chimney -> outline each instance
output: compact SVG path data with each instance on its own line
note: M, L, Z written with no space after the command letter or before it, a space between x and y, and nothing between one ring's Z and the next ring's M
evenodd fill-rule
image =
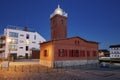
M24 28L24 31L28 31L28 27L26 25Z

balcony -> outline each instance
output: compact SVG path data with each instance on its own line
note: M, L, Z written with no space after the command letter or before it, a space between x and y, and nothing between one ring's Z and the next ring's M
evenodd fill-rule
M1 55L4 51L5 53L5 50L1 50L3 51L0 51L0 53Z
M0 44L5 44L5 41L0 41Z
M0 51L4 51L5 49L5 47L1 47L3 48L0 48Z
M0 36L0 40L5 40L7 38L4 36Z

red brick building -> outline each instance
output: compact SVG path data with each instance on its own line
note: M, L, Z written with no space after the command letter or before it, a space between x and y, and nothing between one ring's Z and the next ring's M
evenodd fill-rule
M79 37L75 37L67 38L67 13L65 13L58 5L58 7L51 16L50 21L51 19L51 41L45 42L40 44L41 46L40 45L41 50L40 55L40 64L46 66L50 67L63 66L71 66L75 65L90 64L92 63L93 64L98 62L98 44L97 42L89 41L88 41L84 39Z

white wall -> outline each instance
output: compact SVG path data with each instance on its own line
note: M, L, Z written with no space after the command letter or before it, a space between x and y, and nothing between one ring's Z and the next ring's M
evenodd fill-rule
M60 67L71 66L75 66L89 64L97 64L98 62L98 60L69 60L63 61L59 61L51 62L53 61L40 60L40 64L44 66L53 67Z
M110 58L120 58L120 48L110 48Z
M20 55L25 56L25 53L28 53L29 56L30 50L31 48L40 49L40 47L39 43L42 42L46 41L41 35L36 32L31 32L19 30L9 29L5 29L4 32L6 36L6 40L9 38L12 39L18 39L18 44L11 44L6 41L6 47L5 52L6 53L5 57L7 57L9 53L9 50L8 46L11 45L16 45L18 50L16 51L11 51L10 49L10 53L17 53L17 57L18 56ZM9 36L9 32L14 32L18 33L18 38L10 37ZM30 35L29 39L26 39L26 34L29 34ZM29 46L29 51L26 51L26 46ZM29 41L29 44L26 44L26 40ZM36 40L34 39L34 35L36 35ZM20 36L21 34L25 36ZM20 47L23 47L21 50Z

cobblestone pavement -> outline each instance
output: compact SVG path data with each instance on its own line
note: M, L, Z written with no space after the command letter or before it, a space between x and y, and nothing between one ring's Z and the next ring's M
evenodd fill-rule
M22 65L22 63L18 65L12 64L8 67L10 68L2 68L0 65L0 80L120 80L120 71L116 70L112 70L96 69L75 68L76 67L70 68L63 68L53 69L46 67L44 67L36 63L32 64L28 64L24 65L25 63Z

